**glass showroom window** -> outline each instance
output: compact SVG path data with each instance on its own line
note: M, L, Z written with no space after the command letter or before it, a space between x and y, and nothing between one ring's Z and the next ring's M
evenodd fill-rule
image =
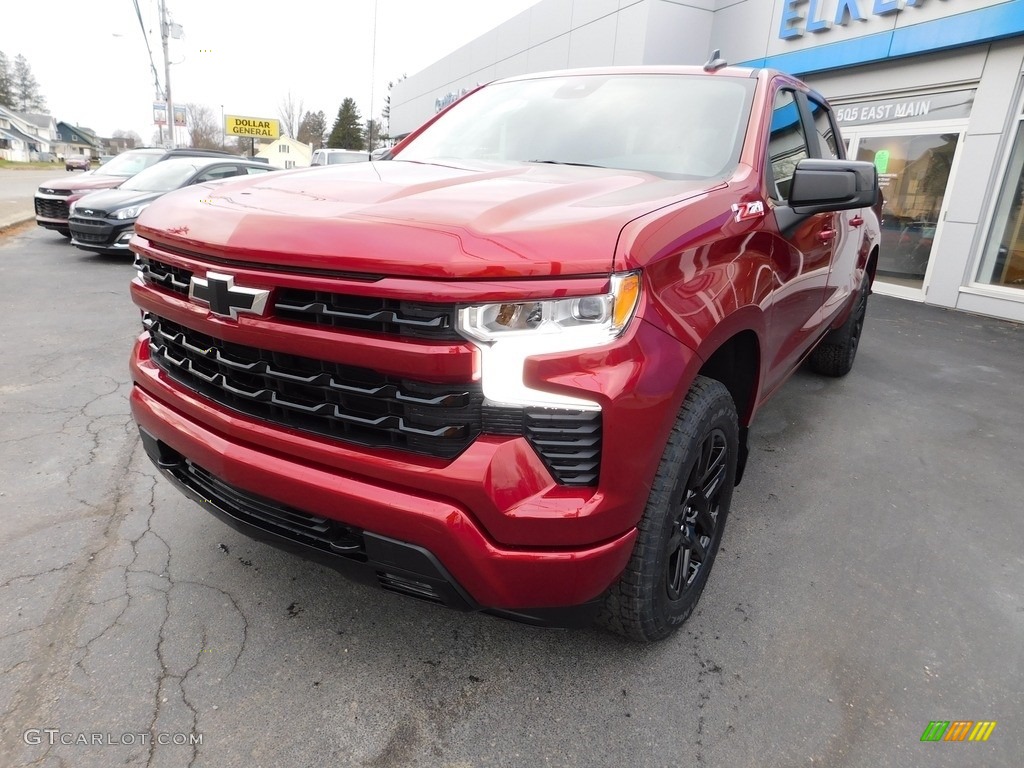
M977 282L999 286L1005 286L1024 289L1024 128L1024 120L1019 119L1013 149L1006 172L990 234L989 240L977 278Z

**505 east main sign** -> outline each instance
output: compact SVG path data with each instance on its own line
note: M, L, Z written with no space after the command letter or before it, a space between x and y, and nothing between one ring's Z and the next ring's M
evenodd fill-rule
M805 32L820 33L831 29L833 25L845 26L851 21L867 21L869 17L878 17L889 16L907 8L920 8L930 1L934 4L937 0L784 0L779 32L779 37L783 39L793 39L802 37Z

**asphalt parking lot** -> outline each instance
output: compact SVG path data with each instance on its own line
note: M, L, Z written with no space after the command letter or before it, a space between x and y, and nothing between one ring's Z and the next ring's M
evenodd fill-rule
M0 510L0 766L452 766L1021 766L1024 742L1024 327L874 296L855 371L840 381L799 372L758 416L746 478L737 491L721 554L694 615L674 639L639 647L598 631L544 630L447 610L352 584L330 571L243 538L155 477L127 411L127 355L141 325L126 290L134 271L128 259L89 256L30 224L0 237ZM921 743L922 732L933 721L997 721L987 743Z

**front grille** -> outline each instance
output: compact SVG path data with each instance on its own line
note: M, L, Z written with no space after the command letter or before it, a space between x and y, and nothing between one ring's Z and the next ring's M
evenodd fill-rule
M454 329L455 306L451 304L428 303L287 288L278 288L273 293L273 314L281 319L345 330L381 334L391 334L428 340L449 341L465 341ZM154 259L139 256L136 265L145 280L183 296L187 296L192 272Z
M560 485L594 486L599 479L602 433L600 412L563 409L484 407L480 384L438 385L387 376L368 370L232 344L153 316L147 316L152 360L179 383L225 406L265 421L371 447L390 447L443 458L454 458L481 433L525 436ZM279 288L273 292L274 313L280 318L366 332L388 333L437 340L463 340L453 330L455 305L433 304ZM145 282L186 298L193 271L139 255L135 264Z
M365 549L361 531L326 518L321 518L256 495L227 484L190 460L186 459L172 471L176 478L202 498L210 501L222 509L230 510L233 515L252 525L324 551L365 560Z
M179 383L223 405L265 421L373 447L388 447L452 459L469 445L481 431L482 394L478 384L442 385L389 377L374 371L246 346L223 341L150 314L145 321L150 334L151 360Z
M69 220L69 224L73 236L77 241L85 243L96 243L100 244L107 243L111 238L113 227L107 222L74 217Z
M543 460L555 479L561 484L573 486L590 486L598 484L601 456L602 430L601 413L597 411L534 408L514 409L488 406L483 409L482 419L483 431L496 434L524 435Z
M36 215L46 218L65 219L69 218L69 204L65 201L40 198L36 197L35 202Z
M167 290L183 296L188 296L191 277L193 273L188 270L144 257L136 256L135 265L146 282L158 285Z
M454 322L455 309L453 305L423 303L295 289L279 289L276 293L274 305L276 314L282 318L337 328L375 333L385 333L429 339L459 341L464 339L455 331Z

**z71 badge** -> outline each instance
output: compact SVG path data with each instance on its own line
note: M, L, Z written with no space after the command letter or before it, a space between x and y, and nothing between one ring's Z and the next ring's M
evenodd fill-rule
M764 202L759 200L750 202L732 204L732 209L734 213L735 221L739 222L757 218L764 215Z

